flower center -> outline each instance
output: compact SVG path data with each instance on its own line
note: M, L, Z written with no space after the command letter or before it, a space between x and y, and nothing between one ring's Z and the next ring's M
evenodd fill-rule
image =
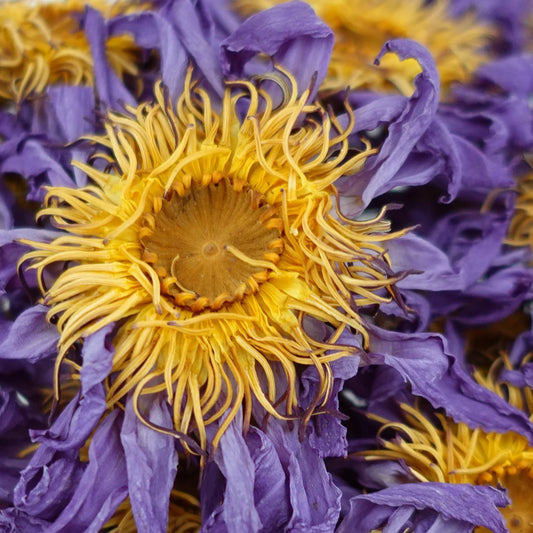
M265 201L264 197L240 181L227 179L218 174L203 176L200 185L194 182L173 191L169 199L163 199L152 212L145 215L140 233L140 240L144 250L143 259L152 264L161 281L162 292L173 297L176 303L198 312L208 308L214 311L226 304L241 300L246 295L257 291L260 284L267 280L276 267L283 246L280 237L281 220L276 215L276 210Z
M510 532L515 533L530 531L533 525L533 509L531 506L531 493L533 477L533 469L530 460L521 459L516 465L512 463L497 466L479 476L477 482L481 484L487 483L494 486L501 485L508 491L508 495L511 501L510 505L504 508L501 508L501 512L505 519ZM479 528L475 531L480 533L487 530L483 528ZM531 453L526 450L525 454Z
M533 526L533 509L531 505L531 493L533 477L533 470L529 468L525 468L512 475L508 472L502 484L507 490L512 503L507 507L502 509L501 511L506 520L510 532L515 533L526 531L530 531Z

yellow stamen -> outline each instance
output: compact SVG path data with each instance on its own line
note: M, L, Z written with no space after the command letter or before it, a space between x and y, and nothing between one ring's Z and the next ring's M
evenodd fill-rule
M510 225L507 240L508 244L516 246L528 246L533 249L533 172L530 172L518 180L518 195L515 206L515 213Z
M199 531L201 527L201 519L200 504L197 498L186 492L175 489L173 489L170 495L169 512L169 520L167 526L167 533L195 533ZM113 516L106 524L104 530L110 533L135 533L138 531L131 508L129 497L119 505Z

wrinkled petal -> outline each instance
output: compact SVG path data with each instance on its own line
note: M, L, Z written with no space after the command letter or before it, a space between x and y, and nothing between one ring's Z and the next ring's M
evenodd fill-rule
M120 426L122 416L118 409L106 416L93 435L89 449L89 461L72 494L70 500L54 523L47 531L51 533L56 532L74 532L83 531L97 533L113 514L117 506L124 500L128 493L127 486L128 484L126 466L120 441Z
M109 36L108 24L98 10L87 6L83 24L87 39L90 45L94 63L94 73L95 87L100 101L107 106L113 109L122 110L125 104L134 106L136 102L132 96L110 66L107 59L106 52L106 43Z
M416 42L405 39L398 39L386 43L378 56L377 61L384 55L389 52L397 54L401 59L413 58L418 61L423 70L415 80L416 90L397 119L388 126L388 136L377 155L369 158L365 166L353 180L345 180L342 192L360 195L365 206L369 204L372 199L396 186L396 175L412 151L419 139L426 131L432 122L436 112L439 98L439 78L434 61L429 52L422 46ZM361 192L361 184L366 186ZM430 174L424 173L426 177Z
M57 451L43 444L36 451L27 467L21 473L20 478L15 488L13 501L16 508L34 517L52 520L62 511L71 499L73 493L76 489L84 471L84 465L78 460L76 452L69 451L65 452Z
M88 437L102 416L106 408L105 390L103 382L111 370L114 348L108 343L107 338L114 326L108 325L87 338L84 343L82 351L83 364L80 372L81 390L67 406L51 428L43 431L31 431L32 439L57 450L75 450L80 448Z
M498 271L487 276L461 293L445 293L432 295L431 299L433 311L441 316L451 315L454 321L465 325L474 326L486 325L503 319L518 309L525 301L531 297L530 293L533 286L533 272L527 268L517 266Z
M391 240L386 244L390 255L392 265L395 271L413 272L398 282L396 286L406 289L430 290L434 291L443 290L450 290L454 288L462 288L464 284L458 272L453 267L447 255L439 248L415 233L409 233L401 237Z
M307 531L317 533L334 530L339 516L341 493L334 484L324 465L323 461L307 440L300 442L297 428L291 431L287 429L285 423L277 421L270 421L266 432L275 446L282 464L287 474L290 494L289 499L292 509L292 514L289 522L286 527L288 531Z
M126 405L124 421L120 437L124 449L127 469L130 503L138 531L167 532L170 493L173 487L178 461L174 438L172 436L155 431L144 424L135 413L131 398L129 398ZM153 399L150 404L147 416L151 422L165 428L173 428L172 420L166 404L162 401Z
M263 531L282 531L289 519L291 511L289 503L289 497L285 474L280 460L273 444L270 440L262 431L252 427L246 436L246 442L255 467L254 502L262 524Z
M338 528L338 533L365 533L385 525L387 533L402 533L407 526L415 533L428 533L428 527L418 527L417 521L425 520L425 524L432 522L432 531L467 532L474 526L483 526L496 533L505 533L507 529L502 516L496 507L508 505L509 501L502 492L492 487L427 482L429 483L406 484L390 487L375 493L360 495L352 498L350 511Z
M188 56L173 27L169 20L157 12L144 12L115 18L109 22L109 28L110 34L118 35L124 33L132 34L139 46L149 49L157 49L161 57L161 77L169 91L169 95L172 100L177 100L183 88L189 60Z
M40 139L36 136L25 136L21 139L11 139L0 146L9 154L4 158L0 157L0 171L4 173L14 173L22 176L29 182L30 189L27 195L27 199L41 202L44 197L44 191L40 187L45 184L49 185L71 187L75 184L63 166L53 154L45 149Z
M0 510L0 527L3 533L18 533L22 532L29 533L43 533L50 524L48 521L35 518L17 509L12 508L8 509Z
M509 404L493 392L476 383L448 351L445 339L437 334L409 334L386 331L371 327L369 362L376 364L386 364L396 369L411 386L413 394L424 397L436 408L442 408L457 422L463 422L472 427L481 427L487 432L497 432L504 433L512 431L526 436L530 442L533 441L533 425L524 413Z
M329 27L317 18L313 10L304 2L295 1L286 3L255 14L241 24L239 28L222 43L222 70L229 79L247 77L253 74L263 74L269 71L272 67L252 61L259 54L265 54L289 71L297 81L300 92L308 88L313 80L315 91L326 75L333 44L333 34Z
M226 486L224 492L224 503L218 517L229 531L246 531L255 532L260 530L262 526L260 518L254 503L255 466L245 441L242 435L242 427L235 418L220 439L220 443L215 455L215 461L226 481ZM220 526L216 527L210 526L208 521L207 531L218 531Z
M162 10L162 15L170 21L178 36L181 44L187 52L212 88L221 97L223 93L222 74L221 66L217 52L219 42L217 42L213 21L190 0L184 0L176 2L169 2Z
M347 452L346 429L341 422L342 418L338 408L338 394L346 380L353 377L357 373L360 359L356 354L331 362L333 382L330 399L321 410L327 413L312 416L306 433L311 447L317 451L321 457L336 456L345 456ZM320 385L320 380L315 368L311 366L302 373L303 390L299 393L299 405L303 407L312 404Z
M508 57L482 65L476 73L476 77L488 80L504 89L509 93L518 95L525 98L529 98L533 89L533 56L524 54L522 55Z
M48 308L39 304L21 313L10 327L8 334L0 344L0 359L23 359L35 363L41 359L49 357L53 355L57 352L57 343L59 339L59 334L56 327L50 324L46 318Z

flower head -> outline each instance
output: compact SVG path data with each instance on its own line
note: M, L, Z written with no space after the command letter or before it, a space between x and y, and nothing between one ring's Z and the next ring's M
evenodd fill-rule
M308 104L308 90L299 96L291 74L279 72L289 80L284 104L275 110L268 94L245 81L228 83L220 113L213 109L208 93L194 82L190 70L185 89L174 109L161 86L156 87L157 102L129 109L130 115L109 114L105 135L90 139L103 149L93 157L93 165L76 163L94 182L85 188L50 187L41 216L49 216L64 234L50 243L23 241L35 249L23 258L32 261L40 279L45 303L60 332L57 369L75 344L112 323L118 324L113 339L115 353L108 388L108 405L114 405L132 391L138 416L144 418L137 402L141 396L164 393L173 408L174 428L183 435L195 431L203 449L207 445L206 426L219 420L213 447L244 403L245 428L250 422L253 397L273 417L298 417L295 382L298 365L315 365L320 377L317 396L305 417L328 399L332 385L330 362L354 350L334 343L346 327L368 339L360 309L391 299L394 279L381 242L392 237L382 213L373 219L351 221L335 210L335 180L359 170L370 150L349 154L346 139L353 124L344 129L317 104ZM333 325L337 332L326 342L316 340L304 330L303 319L308 316ZM65 264L64 271L54 276L48 266ZM44 278L55 277L47 290Z
M339 0L327 2L320 0L307 0L318 16L334 30L336 39L327 78L323 85L324 89L354 88L379 89L395 87L408 96L413 92L411 82L420 71L418 63L413 60L401 62L391 55L378 68L374 66L374 59L384 42L390 39L407 37L426 46L435 58L443 87L448 87L451 83L467 81L475 70L490 57L486 49L493 31L487 24L476 21L472 12L456 17L450 15L448 1L427 2L420 0L409 2L401 0ZM236 9L245 14L269 7L281 0L235 0Z
M86 37L80 26L86 3L73 0L67 2L35 4L19 0L0 4L0 98L19 102L27 97L42 94L49 84L65 83L75 85L93 85L93 61ZM137 50L131 37L125 35L110 38L106 44L108 58L114 71L121 76L125 74L138 74L135 62ZM97 0L93 5L111 13L132 8L126 4L117 4L111 7Z
M463 423L457 423L442 414L437 414L435 418L429 417L413 406L402 404L405 422L392 422L381 419L384 423L380 430L382 449L360 452L369 460L401 460L406 464L410 473L419 481L444 483L501 486L507 489L511 504L501 510L510 531L522 531L533 523L529 495L533 481L533 449L525 436L514 432L500 433L486 432L479 428L474 429ZM476 373L477 381L502 397L531 417L533 410L533 394L529 388L520 389L511 385L499 383L497 377L503 366L509 362L503 355L495 361L487 374ZM383 438L390 429L397 435L393 438ZM372 414L371 418L380 419Z

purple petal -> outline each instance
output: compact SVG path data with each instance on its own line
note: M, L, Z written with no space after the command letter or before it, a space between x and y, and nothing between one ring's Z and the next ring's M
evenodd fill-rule
M49 309L39 304L22 312L11 325L7 335L0 344L0 359L23 359L35 363L41 359L49 357L57 353L57 343L59 339L59 334L56 327L50 324L46 318L46 314Z
M357 179L346 180L343 189L344 193L352 193L351 186L357 187L361 180L367 185L361 195L364 206L368 205L374 197L395 187L397 174L418 141L433 121L437 108L439 96L439 78L433 59L428 51L418 43L404 39L398 39L386 43L378 56L377 61L388 52L396 53L401 59L414 58L419 62L423 70L415 80L416 89L403 111L388 127L388 135L378 154L367 161L365 168L357 174ZM427 176L427 172L422 175Z
M49 101L46 131L49 136L53 133L63 143L70 143L76 141L82 136L94 132L96 123L94 93L93 89L89 87L73 86L60 86L50 87L47 92ZM81 146L73 146L70 151L72 160L85 162L88 154ZM76 167L72 167L76 185L81 188L87 184L87 177L85 173Z
M99 100L106 105L115 109L122 109L125 104L136 106L135 100L112 69L107 60L106 53L106 42L109 36L109 32L108 25L99 11L88 6L87 5L83 23L87 39L89 42L94 62L94 70L95 88L97 92Z
M35 518L18 509L12 508L0 510L0 528L3 533L42 533L51 524L47 521Z
M111 370L114 349L108 342L107 338L115 326L111 324L86 338L82 350L83 365L80 374L81 390L67 406L50 429L39 431L31 431L32 439L57 450L75 450L81 447L99 421L106 408L105 390L103 382Z
M307 432L307 437L312 448L318 452L321 457L340 456L345 456L347 452L346 429L341 422L341 416L338 410L338 393L342 389L344 381L356 375L359 365L359 357L355 355L348 357L330 363L333 377L333 384L330 398L323 409L327 414L312 415ZM313 366L304 371L301 378L303 387L299 394L299 405L304 408L314 400L320 384L318 373Z
M317 533L334 530L339 516L341 494L338 488L334 485L330 476L327 472L323 461L307 440L300 441L298 435L298 427L289 432L284 421L270 420L267 429L267 434L273 442L281 462L287 474L290 494L290 503L292 507L292 515L286 527L286 531L307 531Z
M483 213L471 211L459 211L437 220L435 226L431 232L431 240L436 246L445 251L456 270L460 273L464 288L476 282L488 269L501 250L503 241L506 236L509 218L507 213Z
M189 59L188 55L169 20L157 12L143 12L115 18L109 24L110 34L118 35L128 33L133 35L137 44L148 49L157 49L161 57L160 76L169 90L169 94L172 100L177 100L183 90Z
M202 0L202 4L204 5L206 10L210 12L216 27L220 32L226 36L236 30L240 23L239 19L232 9L232 0Z
M259 54L265 54L289 71L296 78L300 92L305 90L316 75L315 90L319 86L326 74L333 45L333 34L329 27L317 18L313 10L306 3L295 1L279 5L251 16L231 35L222 44L222 68L225 75L231 78L242 78L272 69L263 65L253 64L252 60Z
M34 240L40 242L50 242L62 234L61 232L34 228L17 228L8 230L0 230L0 289L3 291L11 287L21 287L20 281L17 274L17 263L24 253L28 251L28 247L19 243L18 239L25 239ZM25 271L24 277L28 286L33 287L37 287L35 275L32 271Z
M97 533L113 514L119 504L124 500L128 493L127 487L128 483L123 449L120 443L120 428L122 415L118 409L106 416L93 435L89 449L89 461L67 505L53 524L47 531L51 533L83 531Z
M433 290L431 291L460 289L464 288L464 283L456 269L454 269L447 255L439 248L415 233L409 233L387 243L392 265L395 271L413 272L398 282L398 287L406 289Z
M47 88L46 97L42 100L40 108L35 110L32 125L32 132L40 132L55 143L71 143L83 135L94 132L96 123L94 92L92 87L71 85L55 85Z
M496 533L505 533L507 529L502 516L496 506L506 506L510 501L502 492L492 487L426 482L428 483L406 484L390 487L375 493L360 495L352 498L350 511L338 528L338 533L364 533L385 526L388 533L402 533L408 526L415 533L426 533L428 522L432 522L432 531L445 531L449 532L470 531L472 526L483 526ZM425 521L426 528L417 527L417 521Z
M476 73L476 77L487 80L499 86L508 92L524 98L529 98L533 89L533 56L525 54L524 55L507 57L481 66Z
M14 490L13 502L16 508L38 518L53 520L68 503L80 480L84 470L84 466L78 459L77 452L59 452L44 445L39 447L31 459L27 467L21 472L19 480Z
M20 175L28 180L31 189L27 196L29 200L42 201L45 192L40 189L41 185L46 184L69 187L74 185L73 181L57 158L44 148L38 137L28 135L21 139L6 141L2 148L9 152L4 159L0 155L0 170L5 173L11 172Z
M215 36L213 21L191 0L183 0L176 2L170 2L163 8L161 14L170 21L188 55L194 62L212 88L220 97L223 93L222 74L220 61L218 55L218 48L220 44Z
M224 492L224 502L218 517L229 531L245 531L256 532L261 528L261 521L254 502L255 466L245 441L242 435L242 427L235 418L223 435L215 455L215 461L226 480L226 486ZM221 523L216 528L207 528L208 531L218 531Z
M438 164L438 169L434 169L434 176L443 178L448 182L447 189L447 196L440 198L441 202L449 203L457 196L462 184L462 178L465 173L463 167L463 162L461 159L461 155L454 141L454 139L442 120L437 116L431 123L417 145L416 149L424 153L430 153ZM413 184L423 184L420 181Z
M502 35L503 41L499 47L503 53L507 53L510 51L519 51L528 43L527 22L528 18L531 14L532 6L530 0L509 0L505 2L501 2L501 0L452 0L450 3L450 11L453 16L461 15L468 10L475 10L476 14L481 19L497 25Z
M478 326L489 324L504 319L514 312L527 300L531 298L531 289L533 285L533 272L527 268L518 266L501 270L487 276L461 293L444 293L432 295L431 300L433 311L441 316L451 315L454 321L465 325Z
M282 531L290 518L291 511L289 503L289 496L285 473L272 441L261 431L252 426L246 436L246 441L250 454L255 466L254 502L262 524L262 531Z
M487 432L497 432L504 433L512 431L526 436L529 441L533 441L533 426L524 413L513 407L493 392L478 384L472 379L448 351L445 339L437 334L409 334L386 331L371 327L370 349L373 353L369 354L368 361L374 364L386 364L396 369L411 386L413 394L424 397L436 408L442 408L457 422L463 422L472 427L481 427Z
M165 533L167 529L170 493L173 487L178 461L174 438L156 431L143 424L134 411L132 402L130 397L126 405L125 415L120 437L124 448L128 477L129 495L133 514L137 528L141 531L160 532ZM161 427L172 428L173 424L167 405L161 400L151 399L147 415L150 420Z

